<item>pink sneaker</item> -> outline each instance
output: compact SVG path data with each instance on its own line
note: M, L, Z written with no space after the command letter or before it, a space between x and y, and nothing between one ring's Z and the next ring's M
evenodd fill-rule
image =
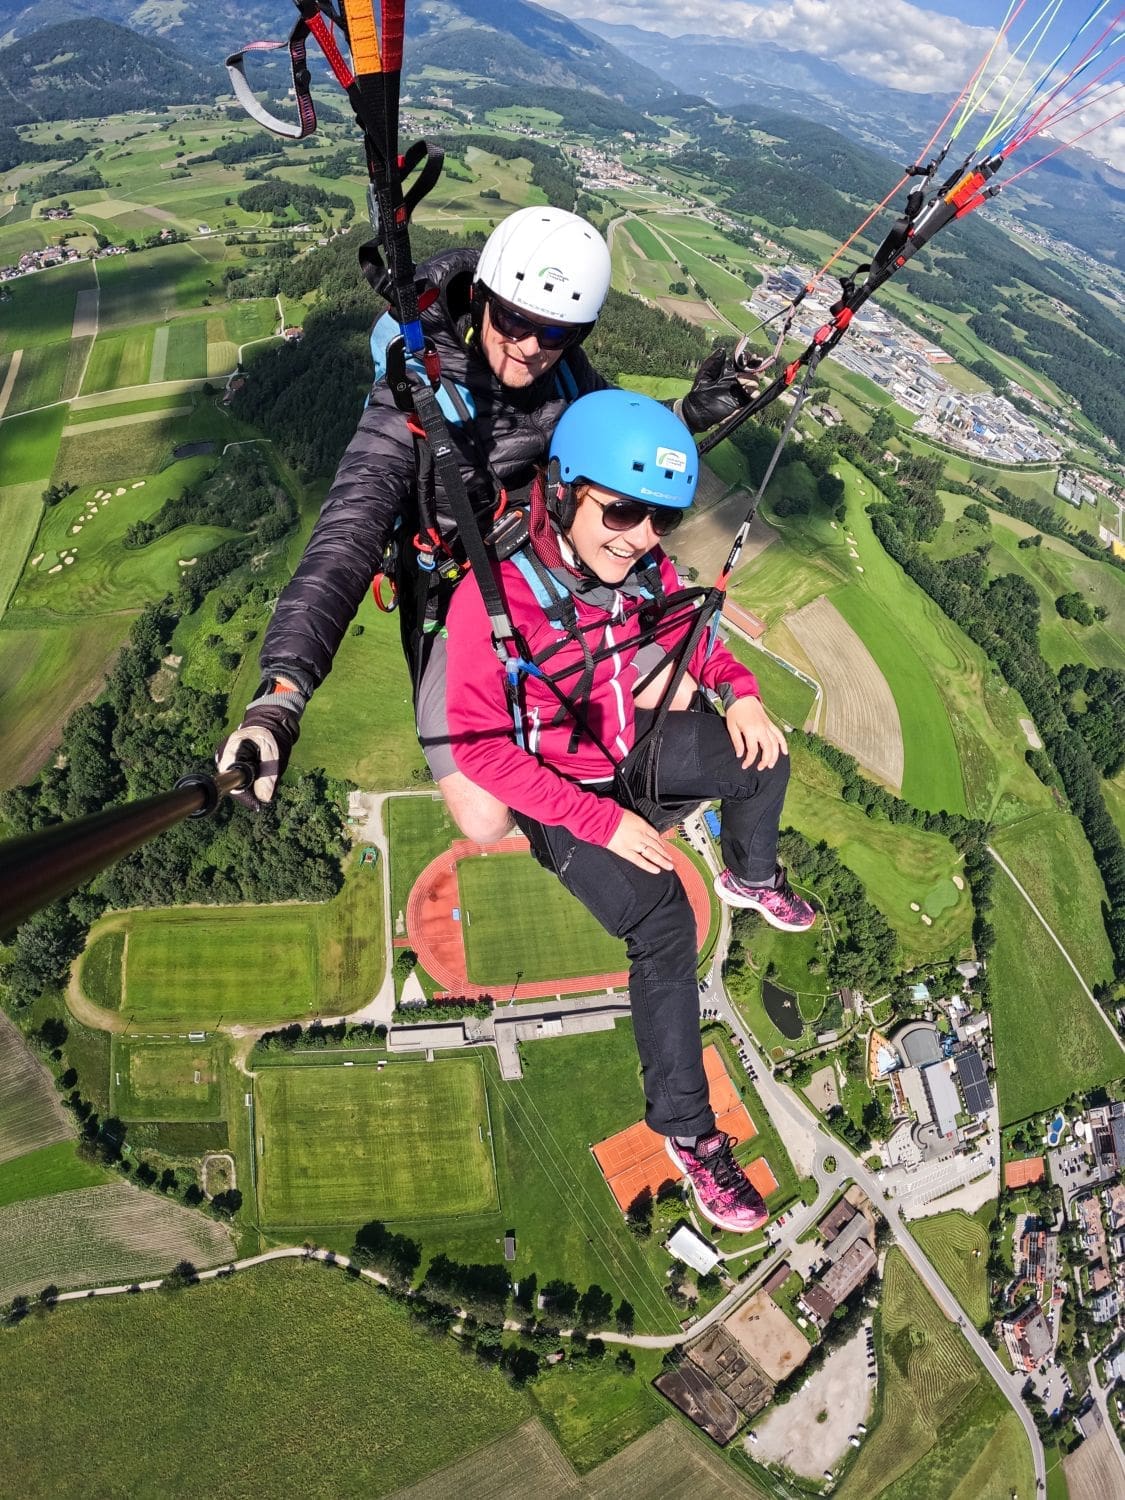
M750 1233L764 1225L769 1216L765 1203L734 1157L732 1137L718 1130L699 1139L694 1148L683 1147L672 1137L665 1138L667 1152L680 1171L689 1178L699 1212L715 1226L740 1233Z
M712 884L720 900L731 906L757 910L770 925L780 930L793 932L804 931L811 927L816 919L815 908L792 890L783 874L780 886L755 886L749 884L726 867Z

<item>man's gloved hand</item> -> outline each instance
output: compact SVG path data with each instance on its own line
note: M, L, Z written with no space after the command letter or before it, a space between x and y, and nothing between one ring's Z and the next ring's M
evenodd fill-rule
M693 433L706 431L749 403L758 394L759 386L756 373L762 361L747 352L742 341L732 354L721 346L716 346L699 367L691 389L674 407Z
M244 805L255 811L272 800L278 779L284 772L299 735L299 722L306 700L300 690L287 682L264 683L258 697L246 708L241 724L216 748L216 763L220 771L229 770L238 759L254 759L257 763L257 773L250 788L231 794ZM253 754L239 753L243 745L251 746Z

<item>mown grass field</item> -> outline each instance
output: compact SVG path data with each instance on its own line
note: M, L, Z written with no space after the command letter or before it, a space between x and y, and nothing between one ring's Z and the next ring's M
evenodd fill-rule
M384 816L390 847L391 924L396 924L399 913L404 914L411 889L422 870L459 836L438 793L431 796L392 797L384 806Z
M111 1060L111 1112L125 1120L191 1121L221 1119L223 1110L220 1074L223 1058L218 1042L169 1041L113 1036Z
M997 833L992 842L1049 923L1090 987L1113 978L1113 959L1101 913L1106 891L1077 818L1058 809L1026 819Z
M76 394L90 339L80 339L30 347L23 352L6 411L8 415L14 415L69 398Z
M262 1024L349 1012L366 1003L381 982L384 961L381 881L353 863L340 894L327 903L147 910L111 917L107 923L128 929L122 1010L134 1018L135 1029L215 1029L219 1018ZM107 929L95 927L94 938Z
M978 1219L960 1210L918 1219L911 1226L911 1232L975 1326L982 1328L989 1322L990 1314L986 1268L989 1249L988 1233Z
M953 846L942 836L868 817L857 807L840 799L838 780L824 763L797 742L790 745L793 767L781 823L793 826L814 842L824 838L865 885L869 899L882 911L899 935L905 964L912 965L968 949L971 936L972 910L968 889L957 891L952 876L961 874L962 862ZM925 911L934 913L931 926L921 922L921 913L910 910L914 901Z
M0 1163L0 1209L14 1203L45 1197L78 1188L94 1187L112 1180L111 1174L96 1163L85 1161L77 1155L74 1142L68 1139L40 1147L16 1158Z
M127 332L101 333L96 337L83 382L82 393L87 394L146 384L148 380L152 353L153 327L134 327Z
M474 1057L425 1063L392 1060L383 1070L368 1066L325 1068L278 1067L264 1070L255 1081L259 1208L262 1223L272 1226L358 1225L370 1219L423 1219L487 1213L498 1208L486 1091L480 1059Z
M61 1098L49 1073L34 1055L12 1022L0 1012L0 1162L8 1161L60 1141L70 1141L75 1133L71 1118L62 1107Z
M994 906L990 916L997 937L991 966L993 1031L996 1053L1000 1118L1006 1125L1054 1105L1070 1094L1103 1085L1125 1074L1125 1053L1114 1038L1094 1003L1084 994L1058 950L1006 875L998 870L994 885Z
M145 1192L122 1181L100 1186L81 1188L10 1205L0 1211L0 1301L19 1294L33 1294L51 1282L63 1289L127 1282L163 1274L183 1258L202 1268L229 1259L234 1243L226 1226L153 1193Z
M557 1372L560 1378L539 1383L532 1396L546 1424L580 1474L586 1474L660 1424L665 1420L665 1408L657 1395L636 1379L623 1379L609 1358L589 1370L578 1367ZM658 1364L649 1354L652 1379L659 1371ZM617 1493L633 1495L632 1489L623 1489Z
M320 1497L390 1494L518 1426L530 1415L527 1397L513 1390L499 1370L487 1369L418 1329L400 1307L373 1289L321 1264L283 1262L172 1294L111 1298L62 1307L50 1319L26 1321L5 1353L13 1419L0 1430L0 1467L22 1495L77 1495L75 1455L81 1453L81 1488L89 1493L185 1494L200 1484L200 1415L221 1439L208 1447L205 1489L215 1497L289 1493ZM159 1442L136 1441L136 1392L159 1414ZM326 1420L325 1393L331 1391L331 1420Z
M0 533L5 539L5 545L0 557L0 618L2 618L11 595L19 580L40 522L42 511L42 482L33 482L27 484L0 486Z
M893 1247L886 1259L881 1310L877 1320L881 1392L881 1416L836 1493L846 1500L887 1495L897 1500L1007 1500L1011 1494L1032 1495L1035 1487L1029 1447L1017 1416L984 1373L958 1329L945 1318L899 1250Z
M815 699L814 690L805 682L788 671L770 656L730 632L726 644L736 658L753 672L757 680L763 704L776 719L799 728L803 727L811 712Z
M67 409L61 405L0 421L0 473L3 477L5 488L38 482L40 489L50 477L55 463L60 437Z
M93 697L100 687L111 660L127 634L132 621L131 615L119 614L47 628L25 629L0 629L0 722L4 727L0 740L0 788L27 781L44 763L51 749L58 743L64 721L76 705Z
M73 324L75 301L78 291L92 288L95 284L94 270L89 262L81 261L46 270L9 285L10 298L0 303L0 353L70 340Z
M562 886L554 875L537 864L529 853L482 856L460 861L457 872L463 934L469 979L474 983L497 986L497 991L515 983L518 972L526 983L538 980L624 972L628 965L623 942L605 932L583 905Z
M207 264L187 245L165 246L99 262L100 288L99 326L103 331L162 320L173 315L183 307L197 305L201 272Z

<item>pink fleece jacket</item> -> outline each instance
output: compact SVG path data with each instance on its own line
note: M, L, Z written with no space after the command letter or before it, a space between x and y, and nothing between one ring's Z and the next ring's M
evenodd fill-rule
M583 733L573 754L568 751L574 721L553 724L560 703L543 682L526 675L520 680L524 749L516 744L503 672L493 647L482 596L471 574L456 588L449 613L446 705L452 755L463 774L513 809L548 825L561 825L586 842L607 846L622 819L622 806L580 783L607 783L614 768L589 736ZM618 762L635 744L634 690L643 673L636 663L641 601L618 593L612 614L577 596L578 623L592 651L615 648L598 666L585 708L589 725ZM566 636L552 625L514 562L501 563L502 586L511 616L534 655ZM695 680L712 689L726 688L733 699L759 695L755 677L719 642L707 658L705 636L688 667ZM559 685L569 696L575 691L583 658L581 648L571 639L545 665L553 675L570 666ZM669 650L689 631L691 621L682 610L658 639ZM658 549L662 582L669 595L682 586L669 559Z

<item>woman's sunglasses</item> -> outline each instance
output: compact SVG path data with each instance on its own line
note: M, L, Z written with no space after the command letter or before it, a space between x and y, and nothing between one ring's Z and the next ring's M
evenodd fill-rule
M490 292L488 300L493 325L504 338L520 341L535 335L541 349L547 351L558 351L566 349L586 337L593 325L588 323L578 324L561 324L541 323L530 320Z
M621 498L606 502L587 495L600 508L602 521L607 529L616 532L625 532L633 529L646 520L650 522L657 536L664 536L676 529L682 521L684 512L678 508L646 504L633 499Z

